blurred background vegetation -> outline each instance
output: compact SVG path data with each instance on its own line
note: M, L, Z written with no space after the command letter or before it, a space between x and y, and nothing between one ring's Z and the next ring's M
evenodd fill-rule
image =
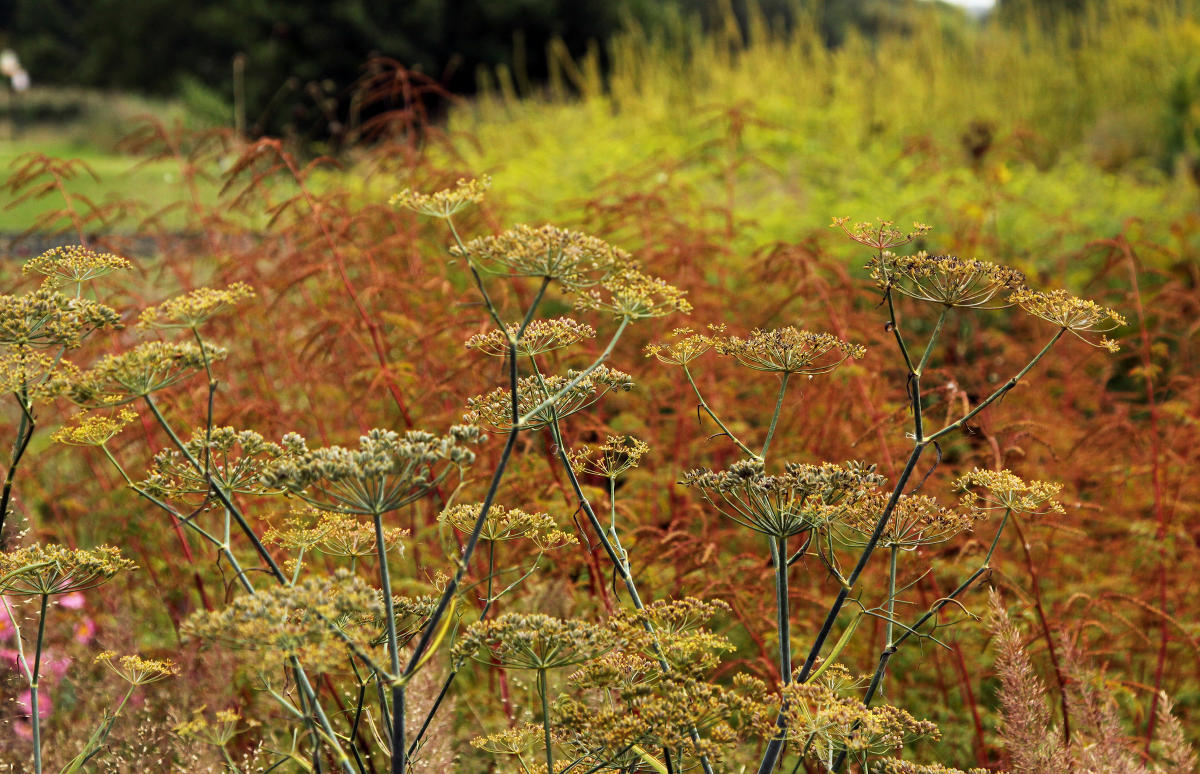
M1004 545L992 581L1039 615L1038 657L1062 638L1113 668L1118 700L1138 735L1152 727L1151 691L1167 689L1194 734L1200 705L1200 590L1188 568L1200 561L1200 385L1195 348L1200 288L1200 18L1195 0L1005 0L987 15L915 0L780 0L345 2L94 0L20 0L0 5L0 46L16 50L35 83L29 92L0 94L0 239L15 254L37 253L46 241L93 242L141 261L141 288L122 292L132 302L155 302L176 288L243 279L259 288L273 325L254 313L227 325L242 348L228 378L230 422L276 436L293 428L325 438L328 415L355 425L329 429L331 442L370 426L444 426L458 419L478 372L461 355L464 333L480 323L437 231L384 207L389 195L407 186L428 190L487 173L495 180L486 208L464 227L479 234L522 221L581 228L636 252L651 269L690 291L696 326L723 320L740 329L794 324L835 331L890 352L873 293L863 291L861 251L830 234L830 216L931 223L928 249L1016 264L1039 286L1066 287L1120 309L1132 319L1116 359L1075 344L1044 376L1045 398L1006 402L979 432L946 449L948 467L1001 466L1066 484L1072 519L1034 525ZM765 570L742 539L665 481L721 456L676 409L693 404L671 375L646 366L637 346L663 333L648 331L617 354L616 365L636 370L638 394L587 430L640 433L656 451L629 489L628 515L654 596L693 593L730 599L749 633L770 619ZM141 640L173 654L171 627L197 606L189 574L219 590L208 566L173 559L167 529L145 530L141 508L101 465L82 477L61 456L24 485L30 523L41 540L130 543L155 580L95 602L100 627L138 610ZM964 625L949 649L898 659L896 695L944 725L943 761L994 763L995 685L981 627ZM887 459L904 434L903 374L871 362L785 416L780 450L803 459ZM962 326L956 357L935 379L948 396L978 394L1042 334L1023 322ZM723 407L771 405L773 389L718 370L703 384ZM561 514L567 504L533 460L521 470L519 495ZM931 601L951 588L970 551L947 550L939 571L916 588ZM547 588L586 588L586 571L569 562L552 569ZM771 660L739 631L738 664L763 671ZM178 691L201 704L213 690L200 667ZM861 669L871 667L870 642L845 657ZM380 386L393 378L408 407ZM189 392L180 390L178 413L189 416ZM819 577L801 595L821 598ZM414 533L435 514L414 514ZM351 297L364 318L347 317ZM844 421L866 415L870 429Z

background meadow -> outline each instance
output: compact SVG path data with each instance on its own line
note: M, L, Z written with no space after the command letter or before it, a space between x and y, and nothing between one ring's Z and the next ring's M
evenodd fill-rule
M434 112L412 97L442 87L393 61L372 64L362 97L386 107L334 144L268 139L209 121L185 103L150 102L157 115L132 124L127 105L97 104L66 129L26 124L24 137L0 145L10 260L4 292L29 288L16 263L52 243L83 243L129 257L135 271L101 280L89 293L127 313L183 290L246 281L258 294L205 331L231 350L218 372L217 424L255 429L271 440L295 430L317 445L348 444L371 427L442 430L460 420L468 398L504 382L501 365L463 347L487 319L442 226L386 204L396 191L445 189L460 178L492 177L488 199L456 222L467 237L497 232L515 223L552 223L597 235L634 253L651 272L686 290L694 311L631 328L610 359L637 383L571 424L569 442L597 444L608 434L636 434L652 451L622 480L618 506L630 562L646 597L722 599L732 608L715 626L737 646L716 672L718 682L744 672L775 682L773 573L758 536L740 530L675 482L694 467L724 467L741 455L699 411L687 381L642 352L677 326L723 324L734 334L794 324L866 345L868 355L792 392L781 415L773 453L800 461L868 459L893 479L904 463L909 401L862 249L828 226L835 216L932 225L912 247L1014 265L1041 287L1063 288L1121 311L1129 324L1110 334L1122 347L1113 357L1069 337L1032 376L963 433L948 438L924 490L952 500L951 479L975 465L1063 483L1066 515L1016 521L999 546L987 583L1000 590L1051 693L1055 722L1061 724L1069 659L1099 668L1135 748L1149 752L1165 690L1193 743L1200 740L1199 511L1200 424L1196 345L1200 300L1200 21L1191 2L1114 0L1055 15L1013 3L983 23L928 3L896 3L879 29L850 29L832 44L815 15L795 10L786 25L758 6L705 23L684 13L637 18L583 52L552 41L541 81L513 66L479 67L473 97L447 97ZM135 496L101 455L52 443L46 430L32 441L3 540L119 545L141 568L55 612L46 756L59 769L76 754L115 689L92 657L99 647L175 659L182 674L145 690L113 731L94 771L221 770L214 748L172 732L199 708L234 707L263 725L238 734L229 749L263 766L288 728L229 652L184 641L181 622L234 596L227 566ZM960 624L896 655L886 698L940 725L942 738L917 747L923 759L961 767L1011 765L997 738L998 684L981 587L963 597ZM934 416L976 403L1042 346L1043 323L1003 313L954 320L944 333L947 354L924 380ZM553 553L502 609L594 617L623 605L608 564L584 541ZM464 742L524 717L529 688L480 667L457 683L438 752L447 771L486 771L490 759ZM762 437L779 382L711 356L693 369L707 400L739 436ZM394 569L400 594L424 593L459 547L435 496L400 513L408 548ZM550 514L570 532L576 503L543 435L521 440L502 498ZM989 530L917 552L910 596L922 609L943 597L980 561ZM793 634L804 648L824 616L830 581L817 568L792 582ZM28 769L15 661L1 708L0 759L14 772ZM167 441L145 415L109 446L127 470L142 470ZM198 379L181 383L159 401L179 428L201 424L208 394ZM880 620L866 621L840 661L869 674L885 634ZM463 485L478 500L502 442L492 437ZM145 336L132 328L87 342L79 363ZM530 299L534 286L497 283L498 305L512 317ZM290 503L269 499L255 508L256 527L282 524ZM47 430L73 415L65 401L41 418ZM544 313L569 314L571 299L551 294ZM573 367L600 350L585 347L558 362ZM912 330L927 332L932 322L901 308ZM603 479L583 480L592 496L607 503ZM887 567L871 566L866 588L885 582ZM20 416L13 406L1 418L10 437ZM51 89L26 100L65 98Z

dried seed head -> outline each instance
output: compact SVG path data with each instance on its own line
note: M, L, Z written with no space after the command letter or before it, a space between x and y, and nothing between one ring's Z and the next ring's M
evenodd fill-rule
M32 401L48 401L63 394L80 376L79 370L68 361L26 348L18 348L13 354L0 355L0 392L21 394Z
M22 270L24 274L37 273L46 275L48 284L52 286L60 286L67 283L79 283L104 276L115 271L132 269L132 265L125 259L109 253L98 253L82 246L64 246L53 248L26 262Z
M851 461L845 467L829 463L817 465L788 463L780 475L766 475L762 460L740 460L723 471L699 469L688 472L680 483L698 489L702 497L728 518L750 529L774 537L787 537L815 529L826 528L844 518L863 500L873 495L884 478L874 472L874 467Z
M885 251L881 257L874 257L868 264L870 275L881 289L891 289L915 299L952 307L969 307L985 309L995 309L1013 305L1011 300L997 301L996 297L1003 292L1024 288L1025 276L1015 269L984 261L963 259L950 255L931 256L923 252L913 256L897 256Z
M539 743L543 733L543 728L539 725L527 723L526 725L506 729L500 732L472 739L470 743L473 747L495 755L522 755Z
M1008 470L995 471L976 469L957 479L954 483L955 488L963 493L960 502L963 507L985 510L998 509L1008 509L1018 513L1035 514L1065 514L1063 506L1055 499L1062 490L1062 484L1040 481L1026 482Z
M16 295L0 295L0 345L7 345L16 349L77 348L88 334L102 328L118 329L122 327L119 314L107 306L91 300L66 296L51 288L43 287L26 294Z
M493 504L489 509L479 536L481 540L498 542L524 538L532 541L540 548L547 549L577 543L577 538L560 530L557 523L546 513L531 514L519 509ZM454 505L442 511L438 518L440 522L449 524L461 532L468 534L472 532L482 510L482 503Z
M120 572L134 569L137 565L123 557L117 548L103 545L93 549L71 549L55 544L36 544L0 554L0 593L25 596L66 594L99 586Z
M491 184L491 178L486 176L479 179L459 179L454 187L429 194L423 194L407 189L393 195L388 201L391 206L410 210L419 214L437 218L449 218L469 205L481 202Z
M635 265L635 261L629 253L598 238L547 224L537 228L521 224L498 235L476 238L466 243L465 249L451 248L452 253L476 262L489 271L515 276L538 277L557 280L571 290L591 286L607 276Z
M632 436L611 436L597 450L585 445L567 454L571 465L576 474L590 474L613 479L630 469L637 467L641 459L650 449L648 444Z
M66 396L80 406L95 408L125 404L170 386L189 376L209 363L224 359L228 353L224 348L206 344L202 347L191 342L175 343L153 341L145 342L126 352L101 358L93 368L83 374L66 388Z
M303 438L294 434L285 435L282 445L287 454L271 462L260 479L268 487L287 490L323 510L355 514L375 514L396 510L418 499L440 483L453 470L468 466L474 461L474 453L466 446L481 442L485 437L476 426L453 426L447 435L439 436L423 431L409 431L403 435L376 428L360 438L357 450L334 446L309 451Z
M476 349L493 356L506 357L509 353L510 341L515 340L516 355L528 357L567 347L586 339L595 338L596 332L592 326L565 317L543 320L534 320L526 327L520 338L515 339L521 327L517 324L510 324L505 331L493 330L472 336L466 343L467 348Z
M906 244L930 231L931 227L921 223L914 223L911 231L906 232L891 221L880 219L873 223L869 222L850 223L848 217L835 217L830 227L839 228L853 241L878 250L885 250Z
M632 378L626 373L601 365L560 396L550 405L537 412L524 426L529 429L541 428L590 406L609 391L630 391L633 387ZM510 432L512 420L511 391L505 388L498 388L491 392L470 398L467 403L468 410L464 415L464 422L485 425L501 432ZM518 383L518 414L523 416L560 392L579 375L580 371L568 370L566 377L554 375L541 377L534 375L520 379Z
M472 624L453 649L456 657L469 657L481 662L511 669L555 669L583 663L610 651L617 644L611 629L578 619L561 619L541 614L510 613Z
M1076 297L1063 290L1057 290L1044 292L1022 289L1012 294L1010 300L1028 313L1071 332L1075 336L1090 344L1081 334L1087 332L1105 333L1127 324L1125 318L1111 308L1100 306L1093 301ZM1102 335L1099 344L1092 344L1114 353L1119 351L1119 344Z
M576 303L576 309L596 311L631 320L661 317L674 313L690 313L692 306L685 298L686 292L675 287L659 278L647 275L635 269L627 269L604 278L600 284L605 293L592 289L582 293Z
M922 495L903 495L896 503L879 539L879 544L908 550L921 545L929 545L947 541L964 531L971 530L977 522L987 516L986 512L975 509L956 510L943 507L933 498ZM842 516L839 532L843 540L851 545L865 545L873 533L890 497L880 492L859 502Z
M804 331L791 326L767 331L755 329L746 340L732 336L715 339L714 348L719 354L733 357L744 366L759 371L792 374L815 375L829 373L849 358L861 358L865 353L865 347L844 341L830 334Z
M128 655L122 656L113 663L117 655L114 651L104 651L95 657L95 663L100 663L134 687L159 681L178 674L179 667L169 660L146 659L137 655Z
M282 490L264 483L264 474L271 463L287 455L280 445L267 441L256 431L240 430L227 426L198 431L184 444L188 454L202 466L199 470L186 456L174 449L165 449L154 456L149 477L138 485L139 489L155 497L180 500L198 508L207 500L211 489L209 476L226 492L252 495L279 494Z
M113 417L96 414L86 415L80 414L75 417L75 424L71 426L64 426L51 435L52 440L66 445L89 446L103 446L137 418L137 413L130 409L122 409Z
M710 350L716 342L715 336L724 332L725 325L709 324L708 329L711 334L697 333L687 327L678 328L670 332L667 342L648 344L644 350L646 357L655 357L661 362L671 365L685 366Z
M169 328L194 329L221 312L239 303L243 300L255 297L255 292L248 284L236 282L223 289L200 288L170 299L156 306L145 309L139 317L138 328Z
M310 576L293 586L275 586L237 597L221 610L196 612L183 623L184 636L214 641L232 649L257 652L281 660L297 655L312 669L332 671L346 666L349 647L360 657L372 660L378 655L370 641L373 631L361 623L368 618L382 618L383 606L378 591L350 572L339 570L330 575Z

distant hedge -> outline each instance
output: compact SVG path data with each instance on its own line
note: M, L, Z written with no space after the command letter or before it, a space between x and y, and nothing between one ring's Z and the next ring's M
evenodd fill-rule
M249 134L285 133L322 137L347 114L350 93L368 58L383 54L430 75L452 92L468 93L474 88L476 67L505 64L535 84L546 74L546 42L559 37L575 55L584 52L589 41L606 39L632 21L652 29L683 17L711 27L725 24L731 11L745 27L749 14L747 0L365 0L12 0L0 4L0 42L15 48L36 82L116 89L156 95L185 95L211 111L233 117L235 55L244 54L244 110ZM842 0L817 4L828 42L835 45L852 25L867 33L901 22L903 2L892 0ZM752 5L775 24L789 25L802 5L801 0L759 0Z

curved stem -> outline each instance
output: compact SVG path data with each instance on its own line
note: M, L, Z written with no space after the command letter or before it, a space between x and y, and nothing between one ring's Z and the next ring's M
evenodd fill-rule
M685 364L683 368L685 375L695 394L700 406L720 428L725 435L731 440L744 452L750 457L757 457L756 453L734 435L715 413L705 400L702 395L692 376L688 368Z

